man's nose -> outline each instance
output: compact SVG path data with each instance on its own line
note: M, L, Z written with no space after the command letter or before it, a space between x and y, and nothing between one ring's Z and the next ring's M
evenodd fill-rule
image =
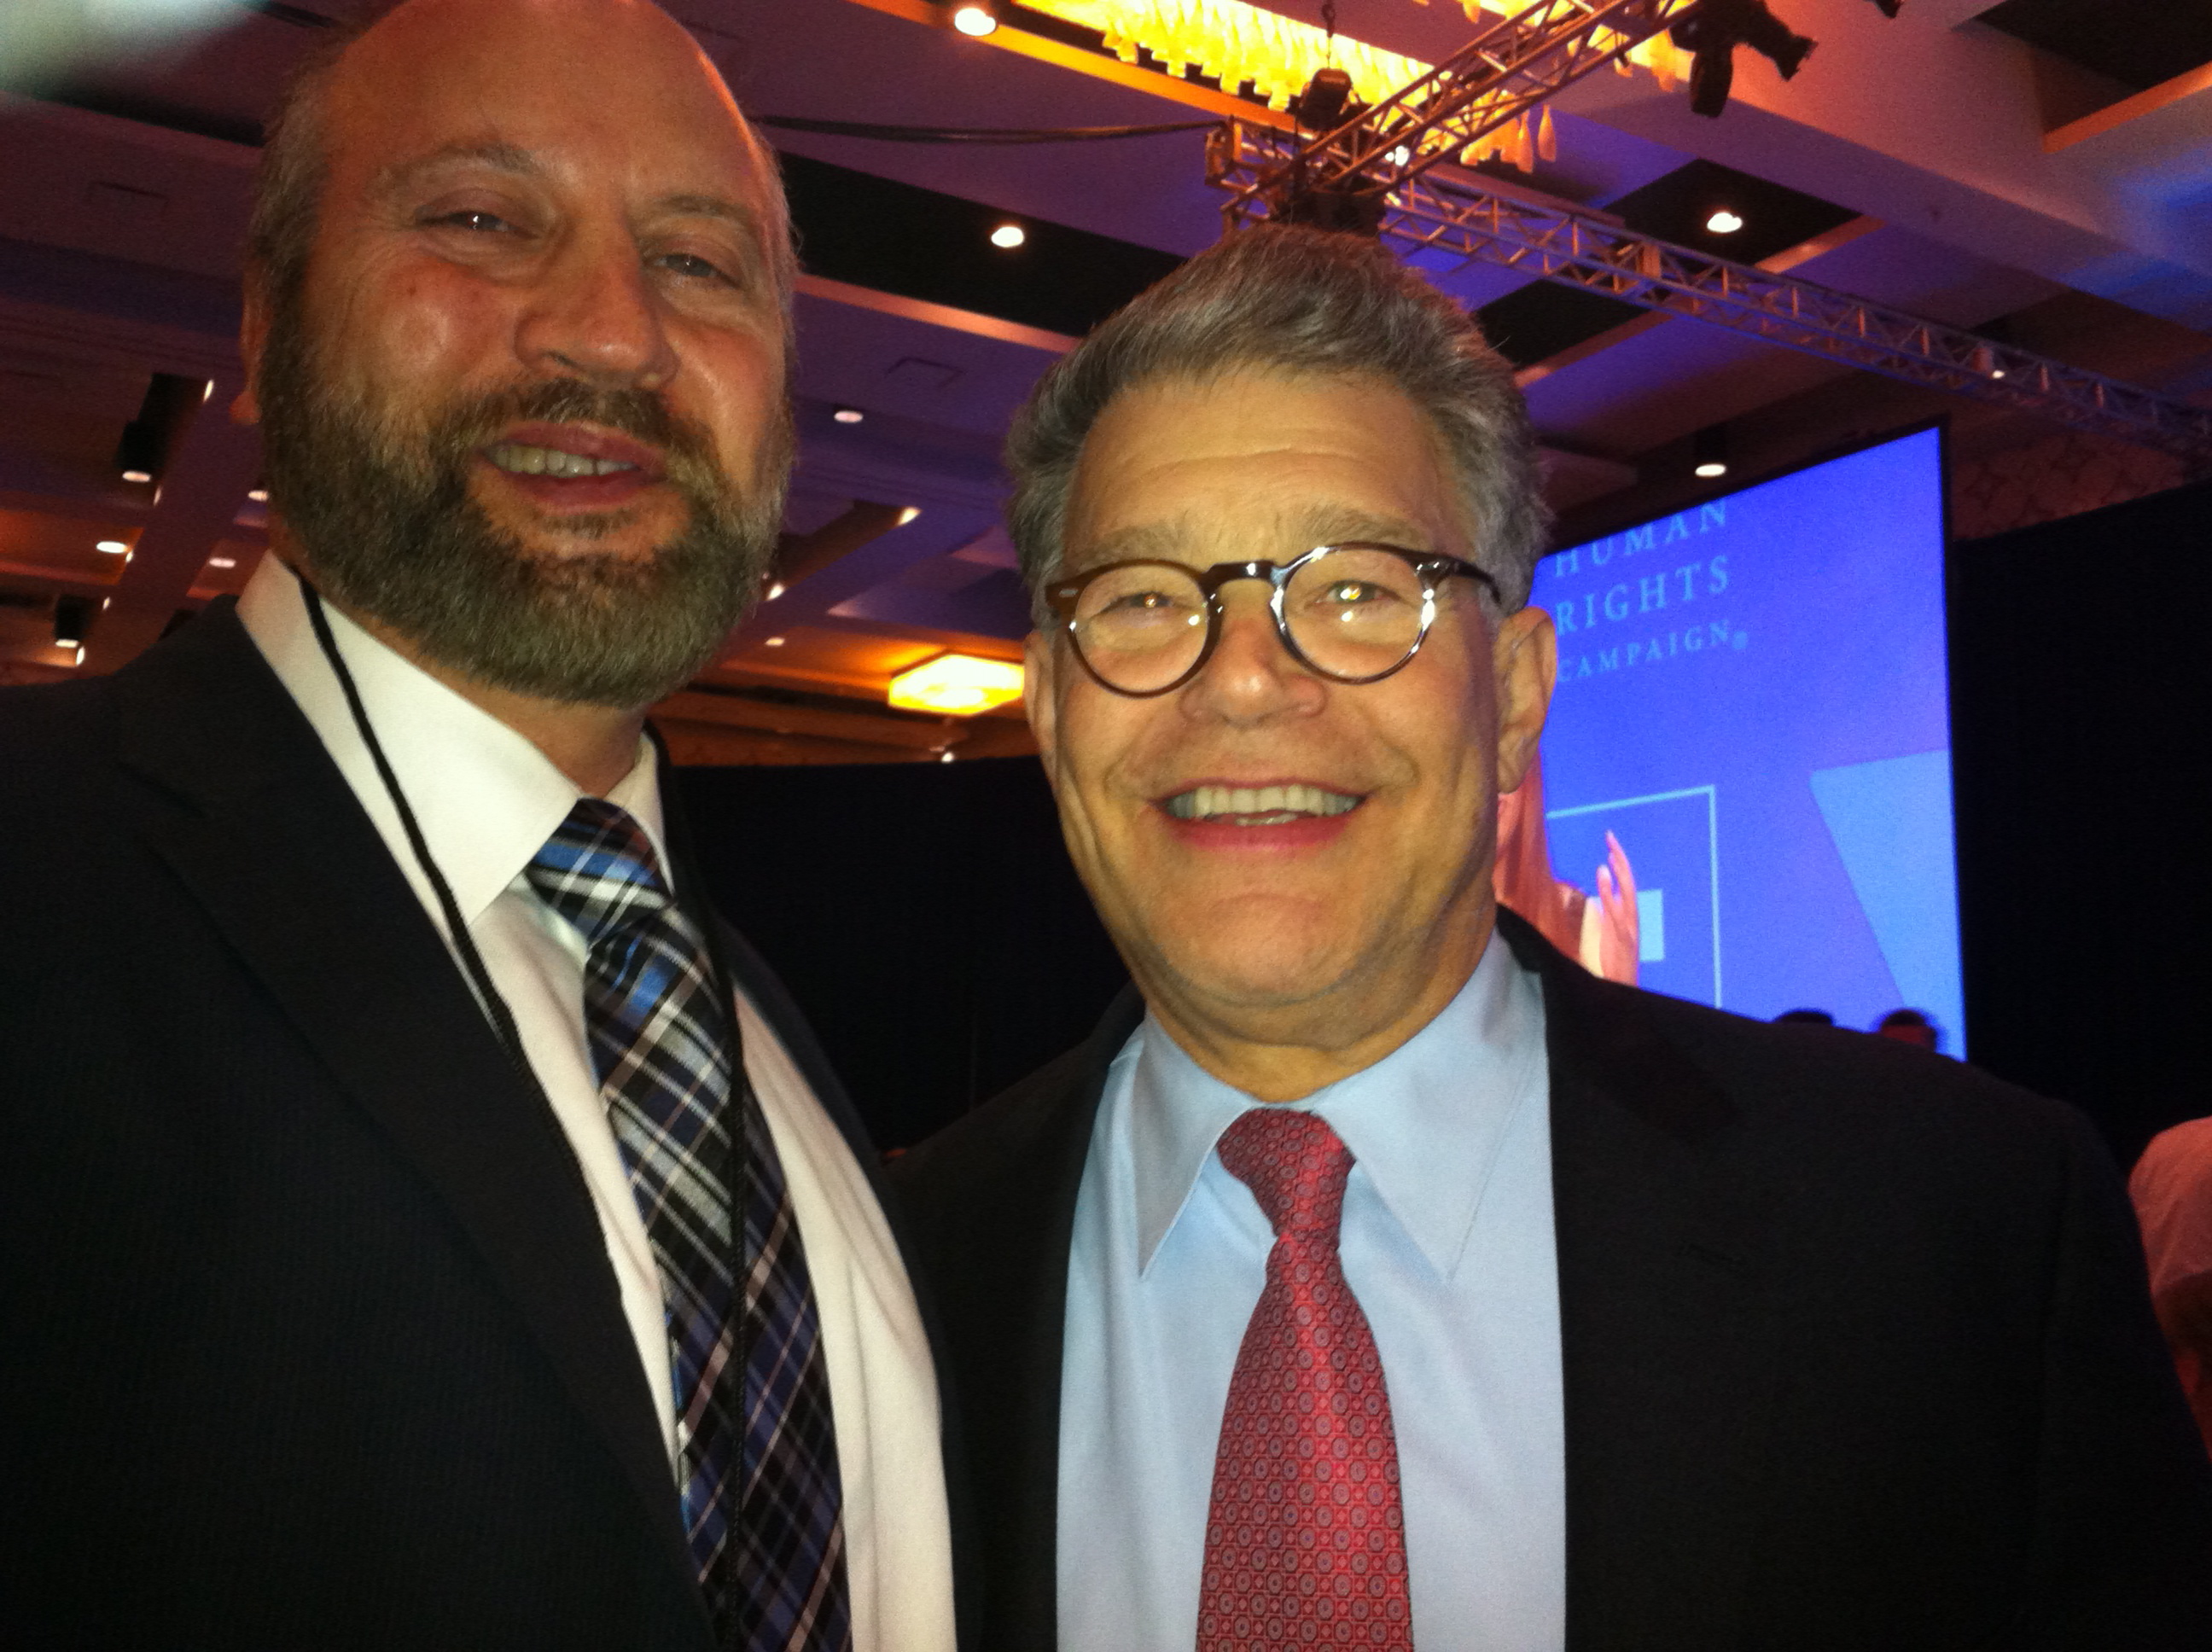
M1276 629L1269 601L1271 592L1266 580L1234 580L1222 586L1220 630L1212 656L1183 694L1187 713L1241 723L1285 714L1299 715L1318 710L1326 699L1326 686L1291 653Z
M659 297L629 234L612 230L576 234L544 274L519 331L517 349L526 364L544 370L571 374L610 388L660 388L674 377L678 362L666 331Z

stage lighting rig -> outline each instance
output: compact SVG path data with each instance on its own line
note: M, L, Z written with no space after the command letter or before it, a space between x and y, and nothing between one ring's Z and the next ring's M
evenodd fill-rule
M1364 169L1322 178L1305 165L1302 152L1270 185L1268 215L1275 221L1372 237L1378 235L1386 203L1387 185ZM1328 136L1316 141L1316 148L1342 139L1367 111L1353 95L1352 77L1340 67L1328 66L1316 70L1304 91L1291 101L1291 111L1304 129Z
M1817 43L1794 32L1775 15L1764 0L1705 0L1704 5L1671 27L1668 33L1676 48L1692 54L1692 63L1689 82L1692 112L1716 118L1723 112L1732 87L1734 52L1738 45L1748 46L1771 59L1784 81L1793 78Z

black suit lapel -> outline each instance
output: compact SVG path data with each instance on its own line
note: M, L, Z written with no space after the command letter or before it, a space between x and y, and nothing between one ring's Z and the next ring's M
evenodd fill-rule
M1728 1153L1735 1108L1650 1022L1639 994L1592 979L1508 913L1499 925L1519 958L1543 975L1551 1081L1551 1128L1562 1333L1566 1448L1567 1645L1571 1652L1711 1652L1735 1643L1761 1497L1776 1372L1773 1294L1778 1288L1767 1214L1736 1185Z
M975 1541L964 1546L974 1559L957 1576L963 1644L1012 1652L1055 1644L1059 1421L1067 1279L1075 1206L1108 1068L1144 1014L1140 998L1127 988L1109 1009L1091 1039L894 1165L893 1179L927 1191L910 1206L911 1225L938 1286L937 1300L952 1357L939 1373L948 1414L957 1418L965 1471L953 1489ZM939 1175L940 1156L950 1145L958 1169Z
M575 1404L606 1440L687 1582L690 1575L668 1461L588 1193L568 1145L534 1086L512 1066L410 886L310 727L228 610L215 610L115 678L123 798L139 832L184 884L335 1078L442 1198L457 1224L526 1322Z

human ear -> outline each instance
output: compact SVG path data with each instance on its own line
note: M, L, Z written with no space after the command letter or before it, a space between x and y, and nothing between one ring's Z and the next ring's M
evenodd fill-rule
M1547 713L1556 671L1556 638L1550 614L1540 608L1524 607L1498 623L1492 648L1498 719L1497 788L1501 794L1517 789L1534 759Z
M258 424L262 416L258 393L262 363L265 354L269 329L269 314L264 283L257 272L249 272L244 285L244 310L240 330L240 348L245 368L245 385L229 406L232 422L243 425Z
M1038 744L1040 758L1048 781L1056 780L1056 706L1054 694L1054 652L1049 633L1035 629L1025 637L1024 647L1024 709Z

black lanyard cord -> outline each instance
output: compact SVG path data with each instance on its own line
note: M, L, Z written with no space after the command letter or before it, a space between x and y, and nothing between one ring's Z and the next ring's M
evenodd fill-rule
M300 578L303 599L315 636L339 683L357 729L399 819L414 856L436 896L453 947L507 1054L532 1088L540 1088L526 1054L510 1009L494 984L459 910L448 884L434 859L424 835L374 730L355 680L336 644L319 592L303 577Z
M495 986L370 722L355 679L338 651L319 592L302 575L300 583L311 626L344 695L355 724L399 818L412 852L437 898L453 944L501 1044L526 1086L541 1099L545 1123L556 1123L551 1102L524 1050L510 1008ZM732 1121L730 1178L733 1204L729 1260L734 1278L748 1278L750 1266L741 1212L747 1208L756 1170L742 1131ZM729 1043L732 1088L747 1083L734 990L717 948L709 940L706 945L710 974ZM562 1136L563 1156L577 1173L579 1188L595 1203L570 1143ZM750 1358L750 1340L742 1314L738 1321L739 1371Z

